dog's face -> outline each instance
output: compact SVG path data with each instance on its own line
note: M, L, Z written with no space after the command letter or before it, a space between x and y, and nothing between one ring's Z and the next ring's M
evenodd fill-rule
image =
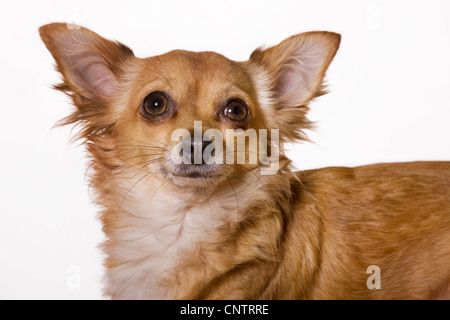
M131 89L120 91L126 93L121 103L117 105L119 118L115 121L116 138L119 145L141 146L135 149L136 153L131 160L149 163L148 169L178 185L187 186L195 186L213 183L218 183L227 177L239 174L256 166L258 164L226 165L226 152L221 152L221 162L206 163L205 159L200 159L195 163L195 154L199 153L203 158L205 149L210 144L214 156L216 149L210 139L204 140L204 134L209 129L218 130L224 139L227 130L267 128L267 124L249 73L245 64L233 62L218 54L210 52L201 52L173 51L163 55L142 60L135 59L137 71L130 79L126 86ZM185 150L174 153L177 146L183 147L186 142L191 155L183 157ZM182 160L189 160L177 164L174 156L180 155ZM197 130L200 139L193 140ZM221 144L224 140L216 137ZM180 135L174 135L179 129Z
M57 87L72 96L77 109L63 123L79 123L82 127L81 137L85 139L93 156L102 163L101 170L130 174L139 172L156 180L163 181L186 188L210 185L215 187L231 179L241 179L253 169L261 167L261 149L269 151L273 144L272 130L278 130L281 142L303 138L302 130L310 126L305 116L307 103L313 98L321 94L323 76L339 45L340 38L337 34L325 32L313 32L293 36L273 48L255 50L248 61L236 62L214 52L191 52L178 50L145 59L136 58L130 49L121 44L107 40L87 29L63 24L50 24L40 28L41 37L52 54L64 79L64 83ZM240 151L236 142L230 145L226 138L231 131L245 135L251 129L258 135L261 129L268 129L267 140L260 140L258 136L256 149L251 149L250 140ZM240 153L244 153L245 163L237 161ZM254 153L258 154L257 161L248 161Z

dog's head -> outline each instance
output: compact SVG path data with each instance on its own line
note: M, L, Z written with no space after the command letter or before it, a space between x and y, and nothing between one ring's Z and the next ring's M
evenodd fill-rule
M178 50L143 59L135 57L131 49L120 43L107 40L87 29L72 25L55 23L40 27L40 36L52 54L63 77L63 83L55 87L72 97L76 110L61 122L65 124L76 123L81 126L80 138L85 140L99 170L115 172L141 172L159 180L165 179L175 186L186 188L218 184L225 179L238 179L254 169L260 169L277 162L277 169L283 156L281 143L305 138L303 130L311 127L306 115L308 101L323 93L322 81L326 70L339 47L340 35L328 32L310 32L292 36L274 47L256 49L247 61L237 62L213 52L193 52ZM239 136L244 136L244 148L239 149ZM272 155L278 154L278 160L267 156L272 148Z

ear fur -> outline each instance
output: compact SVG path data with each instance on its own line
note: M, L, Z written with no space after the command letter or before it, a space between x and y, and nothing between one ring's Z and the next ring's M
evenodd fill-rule
M86 98L91 99L105 98L114 92L117 73L120 72L119 68L122 63L129 58L134 56L131 50L122 44L104 39L97 34L85 28L63 23L53 23L39 27L39 32L42 40L55 59L59 70L62 74L66 83L70 89Z
M38 28L42 40L56 61L57 69L63 76L63 83L54 87L72 97L77 109L74 113L60 122L61 125L82 122L84 129L79 135L89 139L89 135L96 134L104 131L111 121L106 118L106 105L111 97L115 94L124 63L135 57L130 48L122 44L108 40L85 28L64 23L52 23Z
M260 48L254 51L249 59L250 63L255 64L263 69L272 103L269 107L275 110L267 110L268 115L275 126L282 131L284 137L288 140L302 139L306 138L302 130L310 128L312 124L306 119L307 105L312 99L325 93L323 89L322 82L326 71L337 51L340 43L340 34L328 32L307 32L290 37L277 45L264 50Z

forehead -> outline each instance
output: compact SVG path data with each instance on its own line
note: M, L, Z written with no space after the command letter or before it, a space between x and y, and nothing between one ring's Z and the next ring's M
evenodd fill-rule
M149 58L142 60L138 79L140 91L138 95L142 97L151 92L156 90L165 91L179 101L191 105L213 100L218 100L227 98L236 97L246 100L252 100L254 93L250 77L243 64L238 62L232 61L221 55L213 52L193 52L181 50L175 50L162 55Z

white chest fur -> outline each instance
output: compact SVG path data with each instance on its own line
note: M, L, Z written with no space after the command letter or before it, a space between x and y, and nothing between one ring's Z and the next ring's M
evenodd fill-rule
M218 196L206 197L206 189L204 201L199 204L187 206L186 198L169 192L162 186L158 188L143 181L129 190L125 188L117 193L117 198L121 208L118 212L118 226L110 237L115 246L106 248L106 252L114 261L118 262L116 266L108 271L106 284L105 293L119 299L170 299L170 289L161 285L161 280L194 249L196 243L206 241L214 238L217 227L231 221L237 221L239 217L238 208L243 208L250 196L237 197L234 190L222 193Z

